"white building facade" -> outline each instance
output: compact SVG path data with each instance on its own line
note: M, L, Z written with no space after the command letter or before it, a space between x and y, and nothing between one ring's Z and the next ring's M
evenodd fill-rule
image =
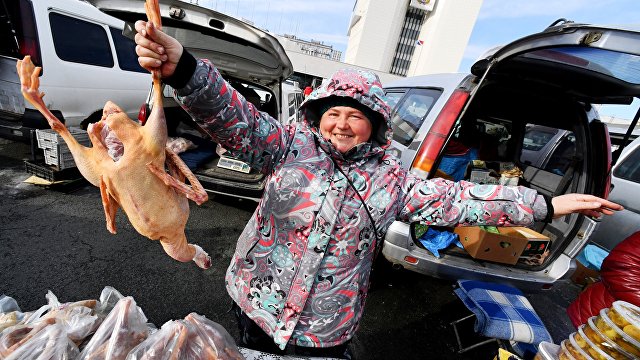
M309 85L315 86L320 85L318 81L312 81L330 77L334 72L347 67L359 68L363 70L372 70L377 73L383 83L399 79L401 76L391 74L385 71L380 71L355 64L348 64L341 62L342 52L332 48L334 47L313 41L303 40L291 35L280 35L274 34L285 50L292 63L295 72L294 77L303 87Z
M457 72L474 26L483 0L356 0L348 31L349 39L345 54L344 62L399 76L411 76L445 72Z

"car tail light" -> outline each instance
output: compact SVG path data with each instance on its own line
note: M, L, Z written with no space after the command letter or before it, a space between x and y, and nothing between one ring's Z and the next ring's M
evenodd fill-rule
M459 116L470 95L469 92L459 89L454 91L450 99L449 99L431 127L425 139L422 143L414 160L412 166L412 170L426 177L429 174L438 155L442 149L452 128Z
M19 21L13 22L16 27L15 31L19 54L23 57L29 55L33 63L37 66L42 66L40 50L37 32L33 10L31 2L27 1L19 1L18 6Z
M146 122L150 113L150 110L148 104L144 103L143 103L140 108L137 118L141 125L144 125Z

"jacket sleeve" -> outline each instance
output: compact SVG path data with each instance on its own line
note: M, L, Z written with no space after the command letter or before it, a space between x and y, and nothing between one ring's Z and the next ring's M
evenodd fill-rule
M547 202L543 196L538 194L535 190L520 186L480 185L464 181L454 182L438 178L427 180L421 179L409 174L403 186L404 197L398 219L408 222L420 222L431 225L449 226L464 225L473 225L528 226L537 221L547 220L548 216Z
M176 90L175 96L177 100L196 122L215 142L220 144L228 151L228 155L248 163L252 168L260 170L264 173L269 173L273 166L283 155L292 126L287 128L267 113L258 111L254 105L249 102L223 78L217 69L208 60L198 60L193 74L183 87Z

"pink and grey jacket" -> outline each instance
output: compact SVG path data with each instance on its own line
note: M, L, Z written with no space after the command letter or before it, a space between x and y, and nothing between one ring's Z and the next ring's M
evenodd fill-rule
M241 309L283 348L289 343L310 347L328 347L342 344L354 335L364 309L373 257L377 246L374 231L382 238L394 220L440 225L473 225L505 223L526 226L545 218L547 211L546 201L533 190L523 187L483 185L439 179L423 180L409 173L401 167L397 158L387 152L392 136L388 106L378 77L372 73L349 69L338 72L310 95L302 105L303 121L286 127L267 114L259 111L226 82L215 67L205 60L198 60L195 72L185 86L176 91L177 99L211 137L237 158L268 175L263 197L240 237L225 278L228 293ZM343 155L320 135L314 106L331 96L345 96L354 99L381 115L372 142L360 144ZM355 187L350 186L343 173L347 175ZM364 200L364 205L356 193L355 186ZM365 205L375 220L372 224Z

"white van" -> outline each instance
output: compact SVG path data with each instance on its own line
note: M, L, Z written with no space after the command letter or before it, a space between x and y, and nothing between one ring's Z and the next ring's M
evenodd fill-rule
M148 73L139 66L134 50L135 42L121 35L125 22L102 12L87 2L80 0L14 0L1 2L0 11L0 110L0 136L26 139L31 128L49 128L44 118L23 99L16 69L16 61L29 54L37 66L43 66L40 78L40 89L45 93L44 102L67 126L86 127L87 123L99 120L105 102L110 100L122 107L132 118L136 118L141 103L145 101L151 79Z

